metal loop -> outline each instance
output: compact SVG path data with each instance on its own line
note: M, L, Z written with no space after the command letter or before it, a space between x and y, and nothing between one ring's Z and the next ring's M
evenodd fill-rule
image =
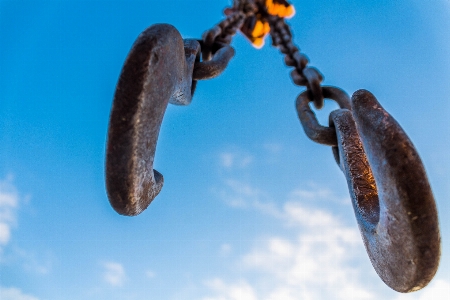
M436 204L423 165L415 148L401 127L389 113L383 108L372 94L362 89L352 95L352 112L344 109L333 111L330 117L335 126L338 140L340 167L346 176L355 213L363 240L374 269L385 283L393 289L400 292L409 292L418 290L427 285L437 271L440 255L440 236Z
M308 82L306 78L296 69L294 69L291 73L290 75L294 83L295 84L301 86L307 86L308 84Z
M163 176L153 168L153 164L157 141L162 120L169 101L176 104L187 104L191 103L194 65L200 46L196 40L188 40L184 42L180 34L173 26L165 24L159 24L149 27L140 34L129 53L122 69L116 89L109 124L106 157L106 188L111 205L119 214L131 216L141 213L159 193L163 185Z
M216 77L222 73L227 66L229 62L234 55L234 49L230 46L226 44L216 42L213 46L213 50L212 51L213 55L210 61L196 62L193 73L193 80L201 80L210 79ZM202 41L199 41L203 48Z
M307 79L308 83L308 89L310 89L313 95L314 104L317 109L321 109L323 107L324 101L324 95L322 94L321 83L323 79L323 77L319 71L315 68L311 67L305 67L302 72L305 78Z
M205 45L209 47L213 45L216 38L222 33L222 29L221 26L217 25L211 29L207 31L203 34L202 38L205 44Z
M319 124L315 115L309 106L309 102L313 101L312 91L308 90L299 95L296 101L296 107L298 115L306 135L312 140L318 143L333 146L337 146L336 133L334 129L329 127L325 127ZM321 94L323 94L325 98L331 99L337 102L341 108L351 109L350 98L344 91L338 88L330 86L323 86L321 89Z
M309 60L307 56L301 53L297 50L298 51L293 52L292 57L290 55L286 55L285 58L285 63L287 66L291 66L294 67L299 70L303 70L309 62Z
M228 44L228 46L231 42L233 37L232 36L232 35L227 34L223 34L217 38L216 41L219 43Z

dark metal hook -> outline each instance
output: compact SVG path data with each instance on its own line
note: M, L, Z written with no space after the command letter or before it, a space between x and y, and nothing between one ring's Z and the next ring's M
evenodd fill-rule
M163 184L163 175L152 168L160 127L168 102L185 105L191 103L193 81L192 76L195 61L200 49L199 43L194 40L183 40L180 34L173 26L165 24L158 24L150 27L140 34L133 46L125 62L117 85L112 108L108 133L106 160L106 188L111 205L120 214L132 216L141 213L159 193Z
M211 48L213 55L210 61L200 63L201 44L196 40L191 39L183 40L180 34L173 26L166 24L157 24L148 28L141 33L132 47L124 64L116 89L109 123L106 159L106 188L111 205L120 214L131 216L136 215L146 209L151 202L160 192L163 184L163 178L162 174L153 169L153 164L157 141L164 114L169 103L180 105L187 105L191 102L197 80L213 78L223 71L234 54L234 49L225 44L215 43Z
M335 126L338 142L339 153L338 162L346 177L356 217L365 246L373 266L383 281L394 290L401 292L417 291L427 285L437 271L440 257L440 238L436 204L423 165L415 148L401 127L389 113L385 111L373 95L367 91L359 90L352 97L352 111L342 109L331 112L329 124Z

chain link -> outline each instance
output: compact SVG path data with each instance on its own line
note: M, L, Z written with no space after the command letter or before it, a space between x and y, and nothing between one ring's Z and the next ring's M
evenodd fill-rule
M241 3L236 3L234 7L226 10L227 17L209 30L204 33L200 42L202 61L198 58L197 62L195 63L193 77L194 80L202 80L214 78L223 72L231 58L234 56L234 50L230 45L233 37L236 33L243 25L246 19L254 14L256 10L256 6L250 2L243 2Z
M296 68L291 73L291 77L295 85L306 86L312 93L314 101L315 107L319 109L323 107L324 99L321 87L321 83L324 78L323 76L316 68L308 66L309 60L307 56L301 53L299 48L293 44L292 39L293 39L291 31L289 26L284 19L276 16L268 16L267 19L271 28L270 32L272 39L272 45L279 48L279 49L285 56L285 61L286 65Z

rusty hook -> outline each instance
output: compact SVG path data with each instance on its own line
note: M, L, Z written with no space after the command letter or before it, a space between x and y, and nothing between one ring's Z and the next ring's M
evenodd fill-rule
M384 109L370 92L360 89L352 95L352 110L340 109L330 113L330 126L335 126L338 143L338 154L337 161L346 177L356 217L365 246L373 266L380 277L389 287L400 292L409 292L418 290L427 285L437 271L440 257L440 238L436 204L423 165L415 148L401 127L389 113Z
M194 40L183 40L180 34L173 26L165 24L157 24L148 28L141 33L134 44L125 62L117 85L110 117L106 156L106 187L111 206L120 214L132 216L141 213L159 193L163 184L163 175L152 168L157 140L160 128L165 111L169 102L177 104L187 104L191 102L193 82L192 76L195 61L200 50L200 44Z
M110 117L106 156L106 186L108 197L112 206L119 214L131 216L141 213L160 192L163 184L163 178L162 174L153 169L153 164L157 141L163 117L169 102L178 105L187 105L191 102L197 80L213 78L223 71L234 54L234 49L228 45L217 43L211 46L212 56L210 61L200 62L201 44L198 40L189 39L183 40L176 28L167 24L156 24L143 31L136 40L125 62L117 85Z

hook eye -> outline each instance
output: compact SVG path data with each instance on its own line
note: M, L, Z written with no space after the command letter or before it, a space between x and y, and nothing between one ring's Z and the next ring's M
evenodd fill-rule
M125 62L116 87L110 118L106 155L106 189L112 207L120 214L130 216L136 215L142 212L160 192L163 185L163 175L152 168L158 136L165 111L169 102L177 104L187 104L191 103L194 64L200 47L197 41L189 40L184 42L180 34L173 26L166 24L157 24L148 28L141 33L132 47Z
M437 211L434 199L423 165L415 148L401 127L389 113L385 111L374 96L366 90L359 90L352 95L352 111L343 109L332 112L330 118L336 130L338 142L340 166L346 177L356 217L365 246L373 266L380 277L389 287L400 292L409 292L418 290L426 286L436 273L440 257L440 238Z

